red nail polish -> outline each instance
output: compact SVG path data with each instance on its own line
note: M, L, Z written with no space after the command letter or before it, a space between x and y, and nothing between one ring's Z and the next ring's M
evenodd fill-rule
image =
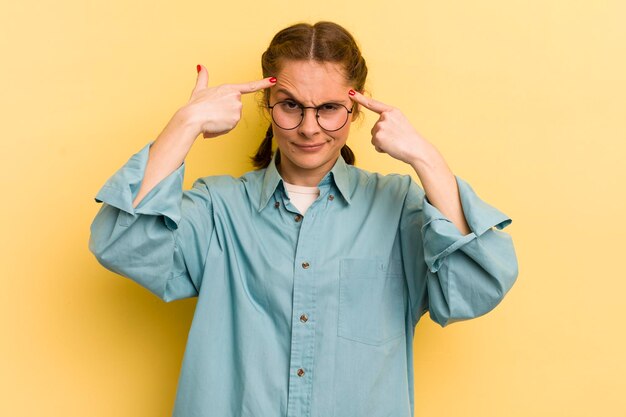
M277 78L276 77L272 77L268 80L272 83L276 83L277 82Z
M201 66L199 63L197 66L197 72L199 73L201 70Z
M349 95L352 96L353 96L357 93L353 90L351 88L349 91Z

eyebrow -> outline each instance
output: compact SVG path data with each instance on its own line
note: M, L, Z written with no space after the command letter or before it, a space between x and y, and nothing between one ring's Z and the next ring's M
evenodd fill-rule
M277 90L276 89L276 93L282 93L286 95L291 99L297 103L301 105L303 105L301 101L295 98L295 97L291 92L286 89L282 88L281 88ZM320 103L318 106L330 103L335 103L344 104L346 100L331 100Z

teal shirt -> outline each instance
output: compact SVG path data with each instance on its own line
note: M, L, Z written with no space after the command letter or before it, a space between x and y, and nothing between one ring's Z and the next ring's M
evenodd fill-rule
M415 325L426 311L441 326L483 315L494 308L513 285L519 271L511 236L500 230L512 222L508 216L480 199L467 182L456 176L464 213L471 232L465 236L426 198L423 189L408 176L371 173L347 164L341 157L319 184L320 194L303 217L290 202L274 160L267 169L252 171L240 177L212 176L197 179L190 190L182 191L184 163L156 186L136 208L131 207L144 175L150 143L137 153L107 181L95 197L97 202L104 202L92 223L89 247L103 266L144 286L165 301L198 296L182 366L173 415L177 417L407 417L413 415L413 337Z

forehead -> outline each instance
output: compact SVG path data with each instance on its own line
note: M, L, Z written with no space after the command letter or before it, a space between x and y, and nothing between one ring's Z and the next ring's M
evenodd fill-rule
M284 98L288 95L304 104L320 104L329 101L344 101L349 98L347 94L350 86L345 77L345 73L341 64L329 62L305 61L296 61L288 60L281 63L281 68L277 76L277 83L271 90L271 98Z

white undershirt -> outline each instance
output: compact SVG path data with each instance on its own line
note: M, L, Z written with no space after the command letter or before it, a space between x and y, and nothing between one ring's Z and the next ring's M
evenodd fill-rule
M307 210L314 201L316 200L320 193L318 187L301 186L288 183L283 180L284 185L286 189L290 200L293 205L304 215Z

